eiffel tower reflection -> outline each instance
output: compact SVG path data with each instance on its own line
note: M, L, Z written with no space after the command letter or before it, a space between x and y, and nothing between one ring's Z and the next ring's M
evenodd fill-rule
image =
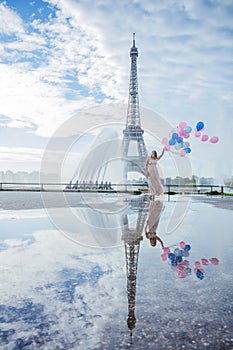
M129 203L129 208L137 213L137 219L133 222L134 226L132 227L129 222L127 213L122 215L122 241L124 239L126 264L127 284L128 309L128 313L127 324L130 330L131 344L132 342L132 331L136 324L135 309L136 285L137 270L139 253L140 247L140 243L143 238L143 228L144 228L147 216L148 199L144 196L133 200Z
M128 215L123 213L122 218L122 241L124 239L126 264L127 286L128 308L128 313L127 324L130 331L130 340L132 345L132 334L136 324L135 310L136 296L136 285L138 261L139 256L140 244L143 239L143 230L145 226L149 233L155 235L163 247L163 243L157 235L156 231L158 226L161 213L164 207L162 201L154 201L148 202L148 197L144 196L133 200L129 203L129 207L133 212L137 213L137 219L133 221L132 226L129 222ZM148 237L148 233L145 229L146 237L152 240Z

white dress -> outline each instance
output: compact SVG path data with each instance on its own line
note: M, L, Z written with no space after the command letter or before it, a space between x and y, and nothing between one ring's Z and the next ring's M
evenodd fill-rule
M159 196L164 193L164 190L160 180L160 178L157 167L157 160L155 159L149 159L148 166L148 171L149 175L148 179L149 189L151 195Z

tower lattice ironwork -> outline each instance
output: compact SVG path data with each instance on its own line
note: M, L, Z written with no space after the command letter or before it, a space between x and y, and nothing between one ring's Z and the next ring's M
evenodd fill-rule
M133 44L130 51L131 63L129 93L128 106L126 124L125 128L123 131L123 157L125 161L124 176L127 180L129 172L138 172L145 175L145 163L148 155L143 137L144 131L141 126L139 105L138 88L137 68L137 64L138 50L135 45L135 33L133 33ZM129 153L130 144L131 142L136 144L137 153L136 151L134 155Z
M142 198L141 200L131 201L130 205L131 209L136 210L138 214L136 222L133 227L129 223L127 214L122 215L122 241L124 239L126 264L127 282L128 311L127 325L130 330L131 341L132 343L132 331L135 326L136 322L135 311L136 286L137 270L139 253L140 247L140 243L143 238L142 234L146 219L147 215L147 207L148 203Z

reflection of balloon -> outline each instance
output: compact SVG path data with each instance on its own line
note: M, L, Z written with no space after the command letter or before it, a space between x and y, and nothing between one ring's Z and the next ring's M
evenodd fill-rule
M189 256L189 252L185 250L183 250L183 255L184 257L188 257Z
M205 142L206 141L207 141L209 137L207 136L209 135L203 135L201 139L201 141Z
M186 246L184 248L185 251L189 251L191 248L192 247L188 244L186 244Z
M169 261L170 260L174 260L175 258L175 254L173 253L169 253L168 256Z
M214 265L218 265L219 264L219 260L216 258L210 258L209 261Z
M186 154L185 150L183 148L180 153L180 154L183 158Z
M190 267L186 267L185 266L184 271L186 274L191 274L192 271Z
M199 261L195 261L194 266L196 268L200 268L201 267L201 263Z
M201 121L199 121L196 125L196 130L199 131L203 129L204 127L204 123Z
M164 261L168 260L167 259L167 255L168 254L165 253L161 254L161 259Z
M180 251L180 249L179 248L175 248L174 253L177 257L178 256Z
M202 265L207 266L208 264L208 260L204 258L202 258L201 261Z
M220 139L216 136L215 136L211 137L211 139L209 141L214 144L218 142L219 140Z
M184 149L186 153L191 153L191 149L188 147Z
M195 133L195 137L200 137L201 136L201 132L200 131L196 131Z
M179 244L182 249L186 246L186 243L183 241L182 240Z
M187 141L183 143L185 144L183 146L184 148L188 148L190 145L191 144Z
M179 270L178 273L178 277L181 278L185 278L186 277L186 273L182 270Z
M192 130L193 129L189 126L186 126L184 129L185 133L189 134Z

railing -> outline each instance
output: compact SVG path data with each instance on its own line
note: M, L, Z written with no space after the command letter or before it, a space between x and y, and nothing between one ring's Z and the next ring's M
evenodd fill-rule
M76 184L71 185L66 183L44 183L36 182L32 183L12 182L0 182L0 191L55 191L78 192L142 192L148 192L148 187L147 183L121 183L108 185L104 184L88 184L90 183L76 185ZM213 185L178 185L164 184L165 192L171 195L174 194L203 194L207 193L214 194L224 194L226 193L233 194L233 186Z

